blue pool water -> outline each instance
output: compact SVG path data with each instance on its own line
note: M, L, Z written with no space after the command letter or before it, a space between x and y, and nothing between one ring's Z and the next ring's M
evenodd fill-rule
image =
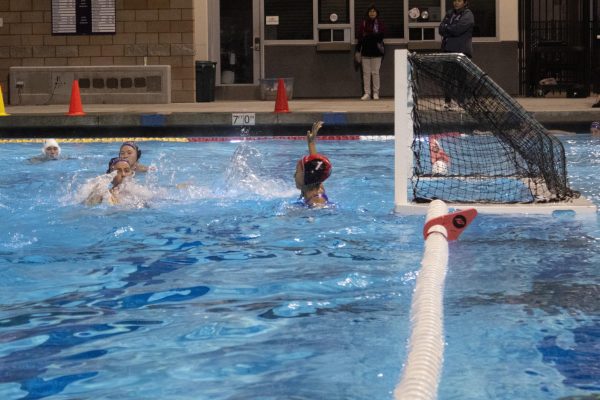
M421 233L424 217L393 215L393 141L320 141L318 149L329 156L335 168L325 187L336 206L316 211L295 206L297 192L292 183L295 162L307 149L300 141L261 141L240 143L193 143L143 142L143 161L159 168L134 178L153 195L141 205L88 207L80 204L86 181L104 172L108 159L116 154L119 144L63 143L63 160L30 165L28 158L39 153L40 144L0 144L0 394L4 399L389 399L400 375L410 329L409 304L423 250ZM600 393L600 288L598 279L600 229L597 221L568 218L479 216L458 241L451 243L445 294L446 351L439 399L556 399ZM566 146L571 186L600 204L600 141L587 135L561 137Z

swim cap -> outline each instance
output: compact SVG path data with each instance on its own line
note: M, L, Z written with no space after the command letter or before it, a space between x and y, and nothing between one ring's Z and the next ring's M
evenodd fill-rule
M46 139L43 143L42 153L46 154L45 153L47 148L50 147L56 147L58 150L58 155L60 155L61 151L61 149L58 143L55 139Z
M137 158L138 160L141 158L142 152L139 148L135 142L131 141L127 141L122 144L120 148L121 150L124 146L128 146L131 147L135 149L137 154Z
M432 174L435 175L447 175L448 173L448 164L441 160L437 160L432 166Z
M304 184L309 185L323 182L330 176L331 172L332 166L328 158L320 154L315 154L306 156L301 159L301 162L303 166L304 174Z
M594 129L600 129L600 121L595 121L591 123L591 127L589 128Z
M128 160L122 158L114 157L115 158L111 158L108 164L108 168L106 172L107 174L111 172L113 166L118 162L125 162L129 165L131 166Z

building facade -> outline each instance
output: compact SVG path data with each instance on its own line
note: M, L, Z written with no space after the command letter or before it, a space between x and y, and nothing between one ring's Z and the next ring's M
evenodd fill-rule
M270 78L293 78L293 98L349 98L361 96L361 77L354 64L353 55L357 28L372 0L95 0L0 0L0 81L5 99L11 92L28 90L26 83L17 88L9 79L10 66L45 67L135 65L170 65L170 96L172 102L193 102L198 100L197 84L207 78L199 75L198 63L214 63L215 95L217 99L258 99L264 96ZM527 72L522 42L529 25L522 17L532 6L545 1L551 7L567 7L575 2L590 4L591 16L598 7L598 0L473 0L471 7L475 15L474 48L473 61L511 95L525 94L523 88L531 87L539 76ZM386 51L381 70L381 96L393 96L393 50L399 48L426 52L439 51L441 41L436 27L452 4L452 0L380 0L375 2L387 27ZM49 82L49 91L55 90Z
M305 0L223 0L210 2L207 10L210 15L204 55L199 51L197 55L217 62L217 94L222 98L257 97L257 88L243 86L259 84L261 78L294 77L294 98L318 98L361 97L361 77L353 62L356 31L370 4L375 3L386 26L386 53L391 54L396 48L406 48L416 51L440 51L441 41L436 29L447 11L453 6L450 0ZM472 8L476 21L474 36L474 61L510 93L517 94L519 89L519 55L518 0L478 0ZM393 96L393 57L385 56L381 70L382 83L381 96ZM202 40L200 29L197 33L199 44Z

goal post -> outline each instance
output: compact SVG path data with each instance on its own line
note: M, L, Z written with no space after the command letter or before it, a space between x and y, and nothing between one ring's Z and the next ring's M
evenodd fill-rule
M394 51L394 67L395 71L394 92L395 90L394 105L395 110L394 117L395 159L395 191L394 195L396 207L403 207L409 205L408 194L408 183L411 175L412 163L412 152L411 148L413 139L413 123L411 115L412 107L412 100L411 87L409 84L409 74L408 51L404 49Z
M568 186L564 147L559 139L552 135L513 98L463 54L447 53L427 54L396 50L394 54L395 133L395 211L401 213L424 213L428 203L435 199L443 200L453 208L476 207L482 212L550 214L562 210L570 210L582 214L596 213L596 206Z

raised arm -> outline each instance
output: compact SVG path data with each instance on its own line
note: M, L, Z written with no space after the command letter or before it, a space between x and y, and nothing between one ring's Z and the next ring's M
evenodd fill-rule
M317 154L316 145L316 137L318 133L318 132L323 125L323 121L316 121L312 126L311 130L307 132L307 139L309 155L312 155Z

